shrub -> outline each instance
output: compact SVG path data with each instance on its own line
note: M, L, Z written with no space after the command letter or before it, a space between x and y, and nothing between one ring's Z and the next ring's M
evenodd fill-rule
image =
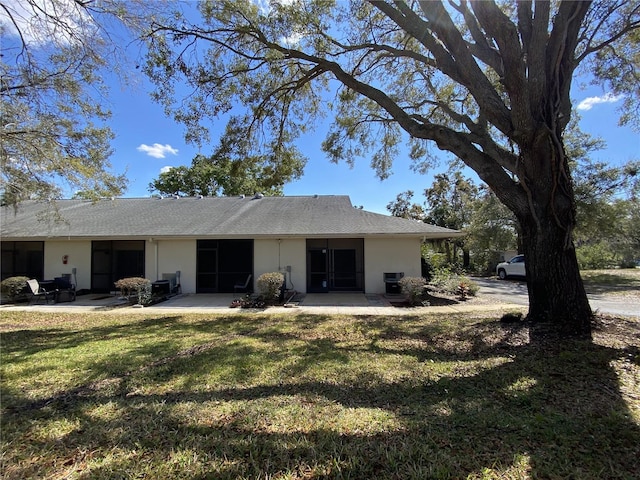
M475 296L479 290L479 286L465 275L461 275L453 272L447 268L443 268L436 271L430 283L433 286L444 293L451 295L457 295L464 299L467 296Z
M284 275L279 272L271 272L269 273L265 273L259 276L257 280L257 286L261 296L266 304L273 304L278 301L284 281Z
M450 264L445 253L435 252L431 252L427 257L427 261L434 271L436 271L440 269L445 268Z
M251 294L246 294L245 296L239 299L233 299L230 305L230 308L256 308L261 309L265 307L266 303L260 298L256 298L250 295Z
M18 299L22 296L24 292L27 287L27 282L30 278L23 276L17 276L13 277L10 277L0 282L0 292L3 298L9 301L14 301Z
M445 290L447 285L454 274L452 270L448 265L447 266L434 269L430 283L431 285L440 290Z
M576 253L579 265L581 269L601 269L610 267L618 264L615 252L607 242L599 242L594 244L585 244L580 246L576 249Z
M147 279L139 277L130 277L122 279L115 282L115 287L121 291L123 296L129 297L133 294L137 295L138 304L143 305L150 303L151 299L151 281Z
M470 286L468 282L463 279L461 280L460 280L457 287L456 288L456 293L460 299L464 300L465 299L470 295Z
M514 323L519 322L523 320L523 314L520 312L509 312L505 314L500 318L500 322L505 323Z
M412 305L416 305L421 302L426 284L426 280L421 277L402 277L398 283L402 292L407 295L409 303Z

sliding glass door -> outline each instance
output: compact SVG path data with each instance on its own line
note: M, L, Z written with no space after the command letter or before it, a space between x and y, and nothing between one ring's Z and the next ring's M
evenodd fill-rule
M307 291L312 292L345 291L364 291L364 256L363 239L308 239L307 244Z
M91 291L105 293L114 290L114 283L122 278L137 277L145 277L145 240L123 240L119 241L92 241L91 277Z
M234 293L234 285L241 283L244 284L247 278L253 271L253 240L247 239L239 239L235 240L197 240L197 258L196 293Z

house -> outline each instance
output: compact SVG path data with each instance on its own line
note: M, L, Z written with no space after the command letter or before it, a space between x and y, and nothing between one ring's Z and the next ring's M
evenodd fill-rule
M301 196L267 197L258 195L233 197L115 198L93 202L82 200L56 200L58 220L53 205L29 201L20 204L17 210L3 206L0 229L2 252L2 278L17 275L46 279L72 273L78 289L109 293L118 279L133 276L140 276L156 281L178 271L183 293L233 292L234 285L252 276L251 285L262 273L277 271L285 272L287 288L303 292L360 291L367 293L384 293L388 289L385 274L421 275L421 242L428 239L439 239L460 236L460 232L420 222L369 212L353 207L348 196Z

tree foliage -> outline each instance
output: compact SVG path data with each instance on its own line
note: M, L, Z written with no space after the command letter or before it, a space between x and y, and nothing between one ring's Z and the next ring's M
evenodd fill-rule
M632 265L640 256L640 245L637 229L640 206L640 163L633 160L614 166L604 161L595 160L596 152L605 146L602 141L581 131L576 122L572 122L565 135L565 145L572 169L576 203L576 226L575 235L579 263L582 268L598 268ZM465 238L443 242L444 247L458 246L470 251L474 269L492 271L502 252L515 249L521 252L521 242L519 238L519 225L512 212L499 202L495 194L484 186L476 186L472 179L463 177L454 161L449 172L436 175L431 186L424 190L423 204L413 202L414 192L408 191L398 194L395 201L388 203L387 208L392 215L432 223L444 227L465 230ZM445 248L450 262L460 262L456 254L451 255L451 248Z
M464 177L460 171L435 175L433 184L425 190L427 213L426 221L444 227L459 230L466 227L470 223L473 205L478 195L478 188L471 179Z
M578 118L576 114L564 134L565 147L573 175L576 204L576 227L574 235L577 247L578 260L581 268L601 268L611 266L630 266L640 257L640 244L637 232L637 213L640 208L640 161L636 159L629 160L623 163L611 162L609 158L599 159L598 151L605 147L604 142L581 131L576 124Z
M488 188L474 184L472 179L465 177L458 171L453 170L449 172L436 175L431 186L424 190L424 200L422 204L412 203L413 192L409 191L399 194L395 202L391 202L386 206L392 215L418 220L444 227L462 230L466 233L465 237L451 240L443 240L437 248L443 250L447 264L457 266L460 262L464 268L470 268L482 271L491 271L503 251L517 248L517 223L514 216L496 197ZM457 248L461 248L464 253L462 263L458 257ZM427 249L429 255L433 261L433 253ZM411 212L411 216L406 216L407 212ZM465 256L468 251L470 258Z
M389 212L394 216L407 219L425 221L425 214L424 209L421 205L411 202L415 192L408 190L397 195L395 201L389 202L386 207Z
M529 319L553 323L565 335L589 335L591 312L578 268L574 245L575 201L569 161L563 145L563 133L571 118L571 85L577 69L584 68L625 97L623 121L631 121L638 102L638 32L640 13L636 2L602 0L597 2L549 1L521 2L465 1L445 3L392 1L344 2L313 0L306 1L261 3L212 0L199 4L201 18L192 23L191 16L175 16L170 22L154 22L147 36L150 52L146 70L157 87L156 96L186 127L192 139L204 138L203 120L226 115L251 141L251 149L277 157L329 110L333 121L322 147L332 161L350 160L367 155L381 178L389 174L393 159L407 138L417 171L429 167L434 161L431 144L451 153L472 168L519 220L528 261ZM175 84L191 88L189 95L174 102Z
M108 159L111 153L110 143L114 135L106 123L111 113L104 106L107 92L101 76L101 69L110 68L113 72L123 57L114 53L115 45L107 29L115 19L119 26L125 14L117 0L99 3L64 0L26 0L19 2L0 0L0 31L2 38L0 69L0 177L3 202L14 205L27 198L46 199L60 198L65 189L80 191L82 196L94 198L121 194L126 184L125 175L112 173Z
M590 160L576 164L576 199L578 221L575 234L579 262L582 268L602 268L614 266L632 266L640 257L640 237L638 233L640 202L638 175L640 171L640 162L630 161L620 166L612 166L602 161Z
M466 234L466 246L472 254L472 260L476 269L489 273L495 271L496 264L502 257L504 252L510 250L520 250L519 231L519 225L514 215L501 203L490 189L480 187L478 196L474 201L471 219L465 230Z
M207 196L234 195L261 193L268 195L281 195L284 184L300 177L306 161L295 151L283 151L279 158L251 155L245 147L246 142L228 133L210 157L199 155L194 158L190 167L186 166L175 167L163 173L149 185L149 191L164 194L174 194L191 196L200 195Z

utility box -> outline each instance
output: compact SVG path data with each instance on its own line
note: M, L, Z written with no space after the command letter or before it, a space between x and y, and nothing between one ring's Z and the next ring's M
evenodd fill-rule
M169 280L158 280L154 282L152 282L152 294L157 295L168 295L170 292L170 284Z
M404 277L404 272L384 272L383 275L383 280L385 284L385 293L390 294L401 294L401 288L399 284L400 279Z

